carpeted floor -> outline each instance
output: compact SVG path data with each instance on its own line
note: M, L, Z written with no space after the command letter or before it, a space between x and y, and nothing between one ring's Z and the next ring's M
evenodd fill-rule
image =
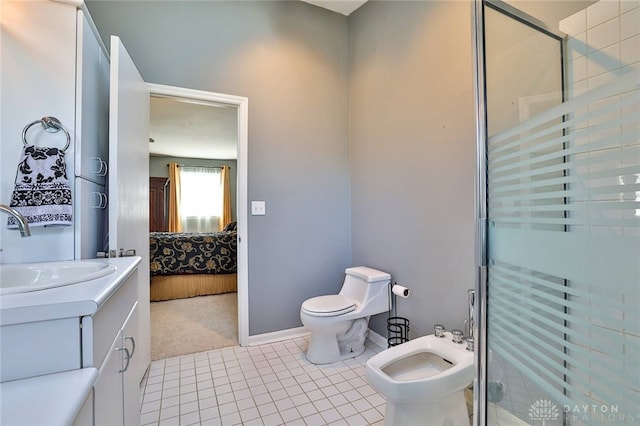
M158 302L151 302L151 359L155 360L238 345L237 292L218 295L197 297Z

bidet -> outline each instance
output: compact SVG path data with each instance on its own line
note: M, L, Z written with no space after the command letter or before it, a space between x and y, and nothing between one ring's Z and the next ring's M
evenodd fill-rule
M381 393L386 400L385 411L385 426L412 426L417 424L460 425L469 425L469 415L463 390L473 381L474 371L474 354L466 349L466 344L454 343L452 332L444 332L442 338L431 335L421 337L383 351L368 360L365 372L366 378L370 385Z

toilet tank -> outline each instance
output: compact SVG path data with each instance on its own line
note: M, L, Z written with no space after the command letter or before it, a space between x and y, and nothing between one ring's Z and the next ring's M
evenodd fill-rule
M367 310L371 309L377 312L382 312L388 310L389 294L388 284L390 283L391 277L388 273L364 266L345 268L345 279L340 294L352 299L361 304L361 308Z

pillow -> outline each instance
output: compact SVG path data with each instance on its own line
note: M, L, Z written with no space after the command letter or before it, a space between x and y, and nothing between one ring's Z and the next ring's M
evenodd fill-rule
M238 222L234 221L229 223L223 228L223 231L236 231L237 229L237 223Z

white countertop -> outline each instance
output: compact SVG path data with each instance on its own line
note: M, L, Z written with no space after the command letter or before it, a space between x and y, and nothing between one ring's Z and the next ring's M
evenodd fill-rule
M4 426L18 426L71 425L80 411L85 400L90 392L98 374L98 370L93 367L1 383L0 384L0 423Z
M104 277L85 282L47 289L24 293L0 295L0 326L23 323L56 319L85 316L94 314L98 309L119 287L129 276L141 261L141 257L123 257L98 260L116 266L116 271ZM95 262L97 258L89 260Z

